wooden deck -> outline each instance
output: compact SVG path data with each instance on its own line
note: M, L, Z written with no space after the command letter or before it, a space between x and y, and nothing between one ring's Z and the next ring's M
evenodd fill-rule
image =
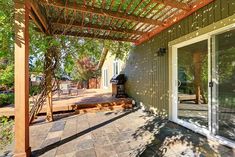
M120 109L132 108L132 99L128 98L115 98L111 96L111 93L101 89L82 89L77 92L79 93L72 93L72 95L62 95L59 97L56 95L54 95L53 100L53 112L63 112L76 111L76 113L96 112L98 111ZM10 105L0 109L0 116L6 116L11 117L9 116L14 116L14 105ZM46 113L46 106L43 106L43 107L40 113ZM30 103L32 106L32 98L30 98Z

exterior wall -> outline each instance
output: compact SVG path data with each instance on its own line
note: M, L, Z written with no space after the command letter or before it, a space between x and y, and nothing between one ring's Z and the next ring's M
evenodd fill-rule
M101 89L105 89L109 91L113 90L112 89L112 86L110 82L111 78L113 77L114 71L113 65L114 61L117 61L119 65L120 72L122 71L124 64L124 62L120 60L115 60L115 56L113 54L112 56L110 52L109 51L107 55L104 63L101 70L101 80L100 85ZM104 86L104 69L107 69L108 73L108 88Z
M129 55L124 70L127 77L126 89L129 96L133 97L137 102L141 102L145 105L149 107L153 107L162 112L168 113L169 101L169 64L168 59L169 55L169 51L163 56L158 56L157 52L159 48L168 48L169 42L193 32L200 30L205 27L225 18L235 14L235 0L215 0L215 1L199 10L181 21L160 33L150 40L138 46L134 46L132 51Z

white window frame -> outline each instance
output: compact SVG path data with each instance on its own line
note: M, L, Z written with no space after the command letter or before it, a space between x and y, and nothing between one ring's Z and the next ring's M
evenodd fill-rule
M203 135L220 143L228 146L235 149L235 142L224 137L218 135L217 136L215 127L219 124L212 119L216 119L211 116L215 116L212 113L216 112L216 109L211 105L212 103L216 105L213 105L213 106L217 106L218 105L216 97L216 87L214 86L211 93L211 89L208 85L208 98L211 97L212 95L212 100L208 99L208 129L204 128L202 128L194 124L185 121L178 118L178 77L178 66L177 49L195 43L205 40L208 40L208 56L209 54L208 61L208 81L212 80L213 81L217 81L217 80L213 73L211 73L211 68L215 67L215 64L213 60L213 56L215 56L215 45L214 41L215 35L221 34L228 31L235 29L235 24L231 24L229 25L210 32L190 39L185 41L171 45L169 45L170 54L169 55L169 61L170 65L169 74L170 81L169 82L169 120L170 120L185 127Z
M119 60L114 60L113 63L113 76L119 74L120 72L120 67ZM116 68L117 68L117 69L116 70Z
M108 76L108 68L104 68L103 71L103 88L106 88L104 89L108 88L109 83Z

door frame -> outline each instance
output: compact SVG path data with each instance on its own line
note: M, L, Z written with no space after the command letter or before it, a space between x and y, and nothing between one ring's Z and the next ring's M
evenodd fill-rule
M215 57L215 45L214 41L216 35L235 29L235 23L229 25L215 29L217 30L212 29L212 31L199 35L195 35L195 31L194 34L189 38L185 36L175 40L169 43L169 120L174 122L187 128L203 135L224 145L226 145L235 149L235 141L230 140L224 137L217 135L217 129L215 129L218 124L217 118L218 100L216 99L217 91L217 86L209 87L209 82L215 82L218 80L216 76L212 71L215 66L215 59L212 57ZM178 66L177 49L191 44L199 42L204 40L208 40L208 129L202 128L191 123L178 119ZM215 104L212 107L212 103ZM199 34L198 31L196 34Z
M208 129L200 127L190 123L178 118L178 62L178 48L179 48L192 44L202 41L207 40L208 44L208 81L212 80L211 79L210 71L211 67L210 60L210 51L211 53L209 46L210 48L210 36L208 35L204 35L202 36L196 37L181 43L173 45L172 48L172 65L171 63L172 75L171 80L173 96L172 105L172 121L181 125L185 127L207 136L210 134L211 127L211 123L209 123L211 120L211 103L209 97L210 99L211 95L210 89L208 86Z

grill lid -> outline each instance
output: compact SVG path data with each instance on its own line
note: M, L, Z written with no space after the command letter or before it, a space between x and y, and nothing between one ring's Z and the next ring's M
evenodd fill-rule
M120 74L118 75L114 75L110 81L110 83L115 84L124 84L126 82L126 78L124 74Z

